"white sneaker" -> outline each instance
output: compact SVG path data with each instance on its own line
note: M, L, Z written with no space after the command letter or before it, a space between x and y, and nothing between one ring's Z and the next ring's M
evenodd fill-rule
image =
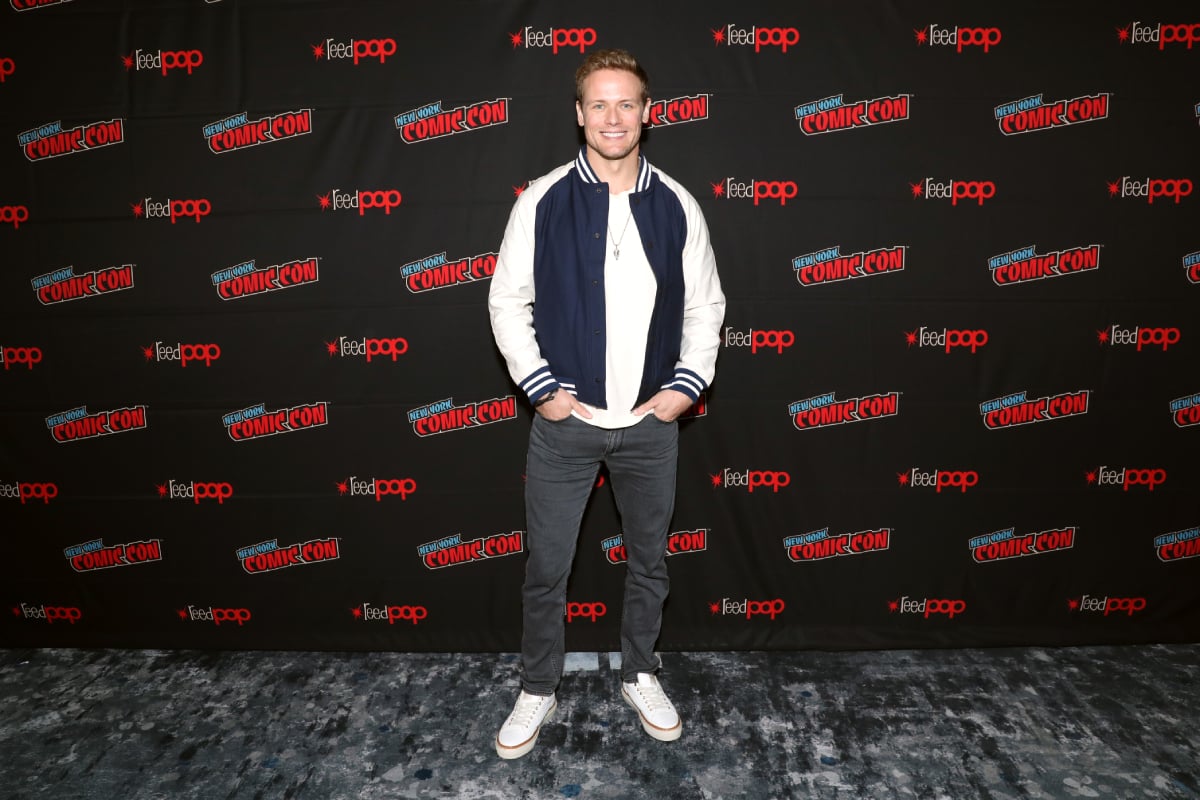
M512 712L500 729L496 738L496 752L502 759L515 759L528 753L535 745L542 723L551 716L556 707L555 695L545 696L532 695L522 690Z
M636 682L622 682L622 694L626 702L637 711L643 728L652 737L661 741L672 741L678 739L682 732L681 720L675 708L661 687L656 677L648 673L638 673Z

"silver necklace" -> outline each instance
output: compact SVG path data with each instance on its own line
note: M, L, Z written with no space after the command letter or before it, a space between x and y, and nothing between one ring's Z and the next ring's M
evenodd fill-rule
M632 217L632 210L631 208L619 239L613 237L611 225L608 226L608 232L610 240L612 241L614 246L613 251L614 259L619 260L620 252L620 246L628 227Z

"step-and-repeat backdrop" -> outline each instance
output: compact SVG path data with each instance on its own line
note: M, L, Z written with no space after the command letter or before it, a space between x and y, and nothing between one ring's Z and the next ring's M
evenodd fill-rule
M1200 631L1200 187L1200 9L1193 3L899 2L620 2L586 7L547 0L419 3L318 0L4 0L0 15L0 638L11 645L429 650L516 650L524 558L523 466L531 410L505 372L490 335L485 298L510 205L529 181L576 155L573 72L585 53L609 46L633 50L651 72L653 100L643 153L693 192L706 214L729 304L715 382L682 422L679 497L668 548L672 582L661 644L664 649L954 646L1196 640ZM569 648L616 650L624 570L622 531L603 473L585 518L566 609Z

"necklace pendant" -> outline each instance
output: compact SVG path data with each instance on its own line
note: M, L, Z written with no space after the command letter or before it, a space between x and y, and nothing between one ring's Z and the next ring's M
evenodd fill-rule
M619 246L614 246L614 252L613 250L614 259L620 260L619 259L620 253Z

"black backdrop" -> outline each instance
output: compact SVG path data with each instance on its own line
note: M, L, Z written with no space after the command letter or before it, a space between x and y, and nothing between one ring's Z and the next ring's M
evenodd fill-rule
M486 320L488 277L514 195L577 149L572 74L584 51L617 45L635 51L649 68L656 107L643 152L696 195L707 217L729 304L716 382L684 424L663 648L880 647L1194 640L1198 634L1200 378L1195 339L1199 273L1200 15L1192 3L666 3L440 2L8 0L0 27L0 395L3 642L12 645L490 650L517 648L523 540L522 468L530 411L502 368ZM585 519L567 611L570 648L615 649L622 581L620 531L607 485L600 484Z

